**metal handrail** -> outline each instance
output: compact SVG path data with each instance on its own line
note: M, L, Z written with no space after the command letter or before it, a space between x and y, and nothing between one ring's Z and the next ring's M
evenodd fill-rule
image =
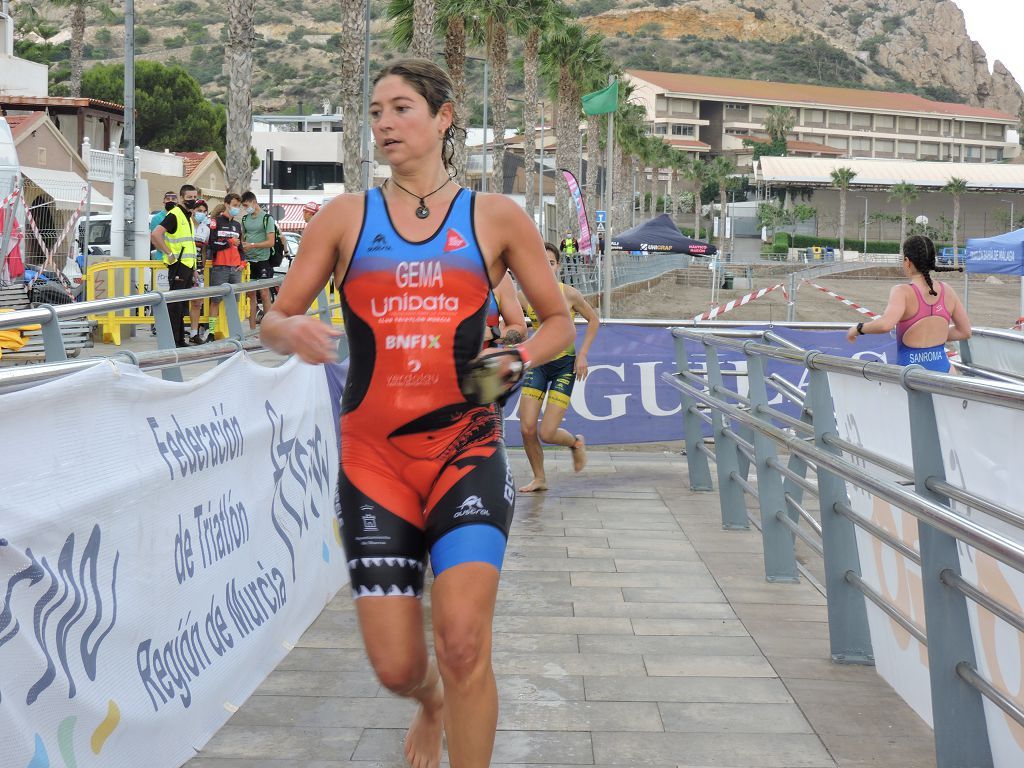
M833 433L829 433L823 436L822 440L828 445L855 455L872 464L880 467L902 478L913 479L913 470L908 466L844 439Z
M866 531L917 565L921 565L921 557L916 551L871 521L858 514L849 504L839 502L834 505L834 510L848 519L854 524Z
M787 504L799 514L801 518L805 520L812 529L821 537L823 532L821 524L789 493L785 491L784 498Z
M803 354L773 346L750 341L743 342L699 332L685 327L672 328L673 336L697 341L714 346L766 357L788 363L801 365L813 370L848 374L862 377L866 380L897 384L912 390L968 399L1024 410L1024 387L994 382L984 382L953 375L931 372L915 366L907 367L834 356L814 351Z
M769 457L766 462L771 467L779 471L782 475L798 485L806 491L817 496L819 492L817 485L793 471L775 457Z
M1024 633L1024 617L1018 613L1009 609L980 590L961 576L948 569L944 569L940 574L940 579L948 586L959 591L983 608L999 618L1020 632Z
M763 405L758 405L755 410L759 413L785 424L795 431L810 435L813 435L813 426L805 422L783 413L769 406Z
M735 421L758 430L777 443L784 446L792 453L815 462L819 466L844 479L854 483L876 496L912 514L935 528L955 537L1018 570L1024 570L1024 547L1006 537L986 529L971 520L959 516L942 506L924 498L905 488L879 479L833 454L803 442L737 408L715 400L690 386L674 375L665 373L661 378L700 401L716 407Z
M793 402L803 407L804 412L813 415L813 413L806 406L806 398L803 392L799 388L780 376L778 373L773 373L767 377L766 382Z
M703 453L712 461L717 463L717 457L715 452L703 443L698 443L697 448Z
M796 537L801 539L810 548L820 556L824 556L824 549L821 543L815 540L784 513L781 510L776 512L776 520L793 533Z
M873 603L901 626L923 645L927 646L927 633L914 622L893 606L880 594L853 571L847 571L844 578L859 590Z
M730 474L731 479L735 482L748 494L754 498L758 498L759 496L758 492L751 483L739 475L736 471L732 471Z
M935 477L928 477L925 482L926 487L934 492L947 497L971 508L985 513L1016 527L1024 529L1024 517L993 502Z
M209 298L222 298L232 293L243 294L281 285L283 276L236 285L230 284L200 288L191 288L162 292L151 291L129 296L108 298L57 305L44 305L40 307L17 310L0 315L0 329L9 329L30 324L42 324L50 321L55 313L57 320L77 319L92 315L100 315L123 310L157 305L161 303L174 303Z
M957 675L985 696L1019 724L1024 726L1024 711L1002 691L980 675L974 666L966 662L960 662L956 668Z

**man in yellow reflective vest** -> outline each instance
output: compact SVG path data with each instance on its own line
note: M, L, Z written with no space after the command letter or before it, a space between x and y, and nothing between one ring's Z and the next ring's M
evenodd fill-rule
M170 290L192 288L196 263L196 249L192 211L198 198L198 191L193 185L185 184L179 189L179 203L170 209L160 224L156 226L151 235L152 246L158 250L167 266ZM167 305L176 346L186 347L184 319L188 309L188 302L175 302Z

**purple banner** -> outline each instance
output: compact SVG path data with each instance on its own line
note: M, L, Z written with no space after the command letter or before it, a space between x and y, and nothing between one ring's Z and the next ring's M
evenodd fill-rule
M572 172L566 169L560 169L564 176L570 192L576 206L580 230L579 244L581 253L589 255L593 255L590 230L585 205L577 179Z
M661 380L662 373L675 371L675 346L669 329L616 325L602 327L589 354L589 377L584 381L577 381L563 426L574 434L583 433L589 444L618 444L683 440L683 422L678 391ZM847 343L844 331L802 331L774 328L778 335L806 349L823 351L828 354L889 362L895 362L895 341L890 335L864 335L854 344ZM806 391L807 381L804 367L768 361L767 374L776 373ZM517 394L506 406L506 443L511 446L521 446ZM742 353L721 349L719 359L723 372L746 373L746 363ZM687 342L690 369L703 370L706 363L703 345ZM790 415L797 416L796 408L769 388L773 406ZM747 377L725 375L725 385L743 394L747 393ZM585 326L577 326L577 346L582 342Z
M585 381L576 381L563 426L573 434L582 433L592 445L677 441L683 439L683 422L678 390L660 380L663 373L675 371L675 346L669 329L621 325L602 326L589 355L589 375ZM886 362L895 362L895 341L890 335L867 335L859 337L855 344L847 343L844 331L802 331L776 327L776 334L804 348L834 355ZM727 374L746 372L746 362L741 352L721 349L719 356L726 386L745 395L748 390L746 377ZM506 441L509 446L522 446L518 414L519 392L505 405ZM808 384L804 367L768 360L766 367L767 374L777 373L804 391ZM337 418L340 397L348 367L347 361L339 365L325 366ZM689 368L703 372L706 365L705 348L695 342L687 342ZM771 404L787 414L797 416L796 408L770 388ZM577 345L581 344L586 325L577 327ZM710 434L710 427L705 424L706 434Z

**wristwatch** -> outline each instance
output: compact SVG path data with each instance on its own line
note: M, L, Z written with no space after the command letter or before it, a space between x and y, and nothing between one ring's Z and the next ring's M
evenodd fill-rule
M856 326L857 334L860 335L864 335L863 326L864 326L864 322L859 322Z

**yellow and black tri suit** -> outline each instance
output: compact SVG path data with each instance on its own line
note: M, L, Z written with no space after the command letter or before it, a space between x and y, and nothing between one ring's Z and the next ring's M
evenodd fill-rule
M521 396L530 397L543 402L546 394L549 403L568 409L575 381L576 348L574 340L569 346L549 362L528 370L523 380ZM526 311L534 328L539 327L539 319L533 307L527 306ZM558 283L564 298L567 287L565 283ZM570 313L574 320L576 316L570 305Z

